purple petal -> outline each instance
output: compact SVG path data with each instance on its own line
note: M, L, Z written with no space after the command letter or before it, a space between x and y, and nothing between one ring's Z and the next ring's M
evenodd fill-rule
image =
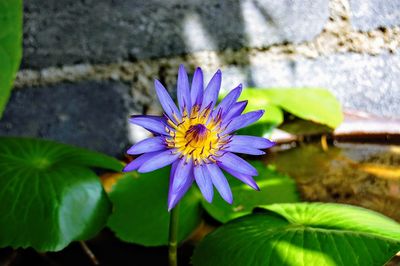
M223 150L236 153L239 153L253 155L264 155L265 153L265 152L251 146L248 146L252 144L244 145L236 145L230 144Z
M170 181L169 184L169 194L168 196L169 198L172 191L172 188L174 177L177 167L181 160L176 160L176 161L172 163L169 180Z
M181 115L172 99L163 85L157 80L155 80L155 87L156 93L161 105L163 108L167 116L172 120L176 122L174 118L174 114L180 119L181 119Z
M178 164L179 164L180 160L176 160L176 161L172 163L170 177L171 180L175 174L176 169ZM169 184L172 185L172 184L173 183Z
M127 165L126 165L122 171L124 172L128 172L136 170L146 162L158 154L162 152L161 151L158 151L154 152L146 153L138 157L131 162Z
M203 97L203 73L201 69L202 68L197 67L193 77L191 88L191 99L192 105L199 105L202 103Z
M153 137L151 138L145 139L137 143L130 148L127 152L127 153L132 155L145 153L163 150L166 149L165 141L164 138L160 137Z
M143 127L150 131L160 134L165 135L170 135L165 131L166 125L162 117L153 116L141 115L134 115L136 116L132 116L129 120L132 124L135 124Z
M204 95L202 106L201 110L203 110L208 106L211 104L210 109L213 109L214 106L217 101L219 92L221 85L221 72L219 69L214 75L208 84L205 90Z
M243 101L235 103L232 107L226 114L223 118L224 122L228 122L233 118L238 116L242 114L242 113L246 107L248 102L247 101Z
M191 161L187 162L186 163L185 158L178 160L178 164L176 164L172 178L170 180L170 188L168 198L168 212L172 209L184 195L190 187L194 180L193 175L193 166ZM172 170L171 173L172 175Z
M180 65L178 74L177 87L177 93L178 103L181 111L182 113L185 107L188 112L191 110L191 100L189 88L189 83L187 74L185 69L183 65Z
M232 204L233 200L232 193L228 182L222 171L220 169L216 164L210 163L212 164L205 164L205 170L204 174L210 176L213 183L223 199L230 204Z
M235 169L239 172L246 175L253 176L257 176L258 174L257 170L250 164L243 159L233 153L227 152L222 156L218 158L218 165L222 167L226 167L231 169Z
M177 167L176 172L174 176L174 180L173 184L172 189L176 191L176 190L180 190L181 188L184 184L186 179L188 178L193 167L192 161L190 160L186 162L186 160L187 159L184 158L180 159L178 164Z
M176 169L178 165L181 160L177 160L173 162L171 168L170 175L169 190L169 191L173 191L172 190L173 181Z
M172 163L179 158L179 153L174 154L172 150L169 150L171 149L161 152L145 163L139 167L138 172L143 173L150 172L168 165Z
M215 113L221 112L218 110L222 110L221 113L223 117L231 108L236 102L240 95L242 91L242 86L240 83L240 85L231 91L229 93L220 103L215 109L214 112Z
M239 145L250 146L259 149L266 149L271 147L275 145L275 142L273 142L265 138L253 136L239 135L235 135L233 136L232 136L230 144L233 145Z
M212 182L210 176L204 174L204 166L202 165L198 165L194 167L194 177L199 188L204 197L207 201L211 203L213 198L213 187Z
M220 165L222 169L243 182L251 187L256 190L260 190L254 179L251 176L243 174L233 169Z
M250 113L243 114L232 119L230 123L228 123L227 127L224 132L224 134L228 134L239 129L247 126L259 120L264 113L264 110L257 110L259 111L248 112Z

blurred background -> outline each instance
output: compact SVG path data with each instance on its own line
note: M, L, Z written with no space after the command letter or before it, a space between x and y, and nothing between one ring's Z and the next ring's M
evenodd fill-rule
M24 46L22 64L9 102L0 123L0 135L32 136L56 140L85 147L116 156L123 154L128 144L140 138L141 133L128 124L129 115L141 113L157 114L161 112L153 87L154 78L160 79L174 93L178 65L183 63L191 74L198 65L206 72L206 82L219 67L223 72L223 90L228 91L241 82L246 86L263 88L274 87L321 87L329 89L341 102L346 110L356 110L391 118L398 118L400 113L400 0L221 0L188 1L182 0L80 0L30 0L24 2Z

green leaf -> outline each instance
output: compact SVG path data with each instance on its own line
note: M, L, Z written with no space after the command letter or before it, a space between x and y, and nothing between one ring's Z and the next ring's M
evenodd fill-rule
M292 88L262 89L248 88L243 91L243 92L239 100L249 99L249 105L256 105L257 107L273 105L279 106L288 112L300 118L329 126L335 128L342 122L343 116L340 104L334 96L328 90L317 88Z
M258 120L258 123L265 123L274 125L278 125L282 123L284 118L283 113L283 111L279 107L275 105L270 103L266 103L263 99L253 98L249 98L248 103L244 112L247 112L259 110L265 110L265 112L263 116ZM243 91L245 92L247 89Z
M116 234L121 240L146 246L159 246L168 244L168 236L169 220L170 214L167 210L167 202L169 183L169 167L145 174L140 174L136 172L132 172L124 175L113 187L109 195L114 206L114 210L109 220L108 225ZM179 228L178 237L179 241L186 239L200 223L201 219L200 193L196 189L192 187L181 200L179 210Z
M276 126L281 124L284 118L282 110L278 107L274 105L268 104L269 105L261 104L255 99L250 99L244 112L248 112L258 110L265 110L264 114L257 122L250 126L239 130L237 134L245 135L262 136L268 136Z
M243 112L248 112L258 110L265 110L264 115L258 120L256 124L262 123L266 123L276 125L282 124L284 117L282 109L267 98L262 92L263 90L259 89L245 88L242 93L238 101L248 100L246 108Z
M111 210L110 203L98 177L88 166L107 168L114 170L121 169L121 165L117 160L98 153L66 145L48 141L33 139L0 137L0 214L0 247L10 246L14 248L24 248L31 247L40 251L54 251L62 249L73 241L91 238L103 228Z
M254 207L265 204L279 203L298 202L299 200L295 181L288 176L276 172L271 166L267 167L261 161L255 161L250 163L257 168L259 175L255 179L261 191L256 191L240 181L226 173L226 175L230 182L234 200L233 204L231 205L227 203L216 193L215 194L213 202L209 203L203 199L202 204L206 211L214 218L223 223L238 217L246 215L251 213Z
M385 216L376 212L363 208L350 205L330 203L302 203L298 204L276 204L259 207L279 214L293 224L300 224L312 227L318 227L341 230L357 231L358 232L369 233L383 237L391 238L400 242L400 224Z
M269 138L273 131L276 127L277 126L276 124L264 123L255 122L255 123L247 127L240 129L236 132L236 134L241 135L245 135L258 136L262 137Z
M1 117L6 104L8 100L14 79L19 66L22 55L22 13L23 11L22 0L2 0L0 3L0 73L0 117Z
M231 265L289 265L293 266L346 265L382 265L400 250L400 224L378 213L365 209L348 205L325 203L297 203L295 204L276 204L263 207L270 211L266 213L258 213L240 218L230 222L205 237L194 252L193 260L194 266Z
M54 164L80 165L82 166L103 168L119 172L123 169L123 164L115 158L96 152L52 141L28 138L10 137L0 137L0 152L3 156L20 160L29 165L39 167L54 166Z

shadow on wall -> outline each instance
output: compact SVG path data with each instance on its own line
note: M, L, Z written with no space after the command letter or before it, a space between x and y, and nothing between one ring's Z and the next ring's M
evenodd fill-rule
M308 1L286 0L282 1L266 0L223 0L219 1L209 0L200 1L166 0L102 0L98 1L90 0L77 1L73 0L51 0L45 1L25 1L24 55L23 68L41 68L50 66L69 65L81 63L110 63L128 59L133 60L178 55L198 51L236 49L244 47L263 47L277 43L300 42L319 33L323 25L314 22L316 18L327 18L327 0ZM234 65L245 66L250 64L248 56L244 53L240 58L228 58L221 53L219 60L223 63L230 63ZM251 74L249 72L247 83L253 85Z
M320 16L321 11L314 7L328 2L327 0L307 1L287 0L283 1L265 0L206 0L202 1L166 0L80 0L63 0L35 1L25 1L24 28L24 52L22 68L40 69L55 66L72 65L82 63L113 63L129 59L133 60L179 55L199 51L220 51L245 47L264 47L275 43L298 42L316 34L321 30L322 26L303 18L315 15ZM115 155L120 154L127 144L128 140L127 135L133 131L126 121L134 108L141 113L142 105L131 106L135 100L128 99L130 87L120 82L81 82L70 84L58 84L48 87L15 91L0 125L0 135L22 135L52 139L81 146ZM237 83L242 82L249 86L255 85L249 55L245 51L234 59L227 53L218 55L219 64L235 66L241 75L226 75L239 77ZM194 65L187 65L187 69L194 69ZM294 23L302 19L307 23Z
M126 127L126 118L130 110L128 90L125 85L115 82L83 82L78 84L59 84L54 86L16 90L13 93L4 115L0 121L0 135L7 136L14 136L37 137L54 140L87 148L113 155L121 155L126 147L128 131Z

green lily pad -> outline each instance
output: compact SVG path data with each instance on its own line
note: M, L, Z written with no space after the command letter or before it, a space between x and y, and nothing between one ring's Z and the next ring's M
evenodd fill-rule
M122 164L113 158L91 151L49 141L33 139L0 137L0 214L0 247L26 248L31 247L39 251L56 251L64 248L72 241L91 238L103 228L110 212L111 206L97 175L87 167L98 167L118 171L122 169Z
M202 204L206 211L215 219L223 223L238 217L250 214L255 207L263 204L282 203L296 202L300 201L295 182L293 179L276 171L271 166L267 167L261 161L255 161L250 163L258 169L259 175L255 179L261 191L257 191L228 174L226 174L230 182L234 200L232 205L223 200L218 193L215 193L214 199L212 203L209 203L203 199Z
M170 214L167 210L167 201L169 185L169 174L170 166L150 173L142 174L135 172L125 174L113 187L109 195L114 206L114 210L108 222L108 226L116 233L117 237L124 241L139 244L146 246L157 246L166 245L168 241L169 218ZM199 192L196 188L192 187L181 200L179 208L179 225L178 238L180 242L185 239L197 228L201 221L201 209L200 200L201 196Z
M241 129L236 132L237 135L243 135L258 136L268 138L270 137L273 131L277 126L276 124L264 123L255 122L255 123L247 127Z
M294 266L345 265L382 265L400 250L400 224L378 213L365 209L348 205L328 203L297 203L295 204L275 204L262 207L269 212L249 215L229 222L210 234L199 244L194 253L193 262L195 266L208 265L238 265L242 266L251 265L290 265Z
M238 100L249 100L248 108L252 109L255 108L262 109L272 105L277 106L298 117L303 119L326 125L332 128L336 128L343 120L343 116L340 104L331 92L325 89L315 88L270 88L266 89L246 88ZM264 116L268 116L267 112Z
M23 9L22 0L2 0L0 3L0 73L0 117L1 117L6 104L8 100L14 79L19 66L22 55L22 15Z
M242 98L247 99L248 103L244 111L244 113L258 110L264 110L265 112L263 116L256 122L261 123L265 123L269 124L278 125L282 123L284 119L283 112L281 108L269 102L265 102L265 99L252 97L245 98L247 95L246 91L249 89L245 89L241 97Z
M268 135L272 133L273 129L275 129L277 125L283 124L284 117L282 109L274 105L268 104L258 105L256 100L254 102L252 98L248 104L244 112L248 112L258 110L265 110L264 115L254 124L241 129L236 133L242 135L246 135L261 136L268 137Z

